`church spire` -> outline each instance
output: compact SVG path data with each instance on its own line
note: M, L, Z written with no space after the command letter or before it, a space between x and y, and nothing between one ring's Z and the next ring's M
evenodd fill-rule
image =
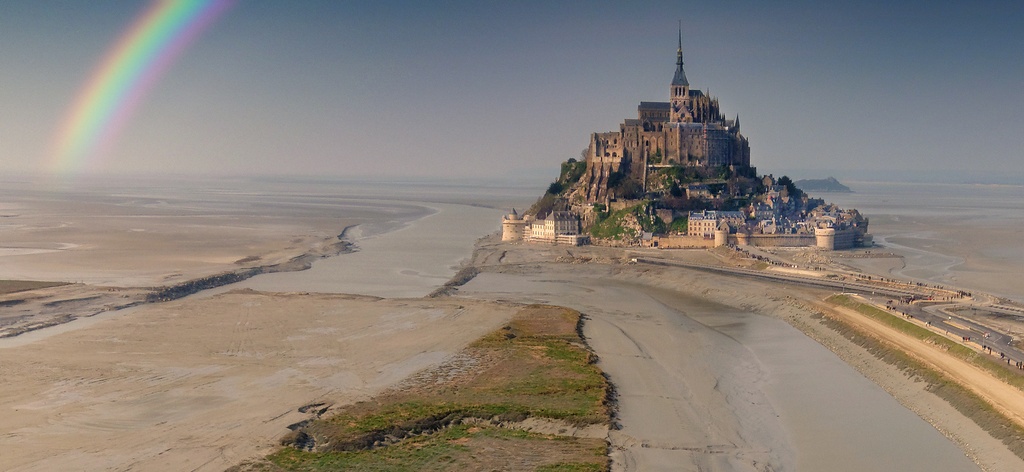
M681 44L681 21L680 19L678 38L677 61L677 66L672 83L673 86L690 86L686 78L683 68L683 60Z
M681 69L683 64L681 44L681 20L679 20L678 38L677 61L677 68Z

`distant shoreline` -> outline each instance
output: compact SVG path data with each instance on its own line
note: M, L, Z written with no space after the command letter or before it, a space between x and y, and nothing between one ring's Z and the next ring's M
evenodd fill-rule
M286 262L247 268L191 280L165 288L150 294L146 297L146 303L164 302L178 299L204 291L240 282L261 274L283 272L296 272L310 269L314 261L347 253L353 252L353 244L347 241L339 241L295 257Z
M346 231L358 225L349 225L338 236L338 241L315 248L293 258L286 262L243 268L190 280L147 292L143 299L121 304L108 305L100 310L68 315L10 330L0 333L0 340L17 337L27 333L51 328L80 319L93 317L100 314L119 311L147 304L167 302L196 294L203 291L215 289L243 281L260 274L282 272L292 272L308 270L316 260L354 252L354 243L342 239ZM98 300L104 296L102 288L94 288L96 295L89 298ZM57 286L73 284L54 284Z

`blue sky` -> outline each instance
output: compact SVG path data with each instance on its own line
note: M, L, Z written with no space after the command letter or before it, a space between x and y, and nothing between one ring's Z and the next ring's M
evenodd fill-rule
M634 117L640 100L666 100L675 62L676 21L682 19L685 67L692 86L717 95L727 116L739 115L758 171L791 176L1013 183L1024 182L1024 32L1024 5L1010 1L950 2L454 2L242 1L193 45L160 82L111 150L88 170L103 173L254 174L398 178L420 177L553 179L562 160L579 155L591 132L614 130L624 118ZM141 1L0 1L0 172L41 172L61 117L99 60L145 6Z

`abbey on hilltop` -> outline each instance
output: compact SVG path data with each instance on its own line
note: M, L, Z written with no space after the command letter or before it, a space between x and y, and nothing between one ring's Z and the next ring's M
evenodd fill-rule
M607 200L609 183L613 174L621 170L640 179L645 187L648 166L681 166L708 167L729 166L742 169L750 166L750 150L748 141L740 133L739 116L732 120L725 119L720 110L718 100L697 89L692 90L684 72L680 29L675 72L669 88L670 102L639 102L637 119L626 119L617 131L592 133L586 155L587 167L582 180L590 185L586 196L587 202L603 202Z
M814 247L830 250L872 245L867 219L855 210L843 210L801 191L788 176L759 175L750 164L750 145L740 132L739 119L724 119L717 99L699 90L691 89L684 70L680 31L675 70L670 84L668 102L639 102L637 119L626 119L617 131L593 133L580 161L573 157L562 163L559 177L526 213L511 212L502 219L503 241L580 245L589 243L607 245L670 248L714 247L728 245L776 247Z

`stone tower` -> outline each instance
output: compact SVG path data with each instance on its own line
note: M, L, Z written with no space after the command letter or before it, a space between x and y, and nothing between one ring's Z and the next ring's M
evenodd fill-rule
M719 247L724 246L728 244L729 228L728 224L724 219L716 229L714 233L714 247Z
M503 217L502 226L502 241L511 242L518 242L523 240L529 227L530 220L528 217L519 215L513 207L512 212Z
M693 120L690 114L689 93L689 85L683 69L683 62L681 44L681 24L680 22L677 55L677 65L671 85L670 96L670 122L688 122Z
M831 251L835 250L836 244L836 230L833 228L815 228L816 246L821 249Z

